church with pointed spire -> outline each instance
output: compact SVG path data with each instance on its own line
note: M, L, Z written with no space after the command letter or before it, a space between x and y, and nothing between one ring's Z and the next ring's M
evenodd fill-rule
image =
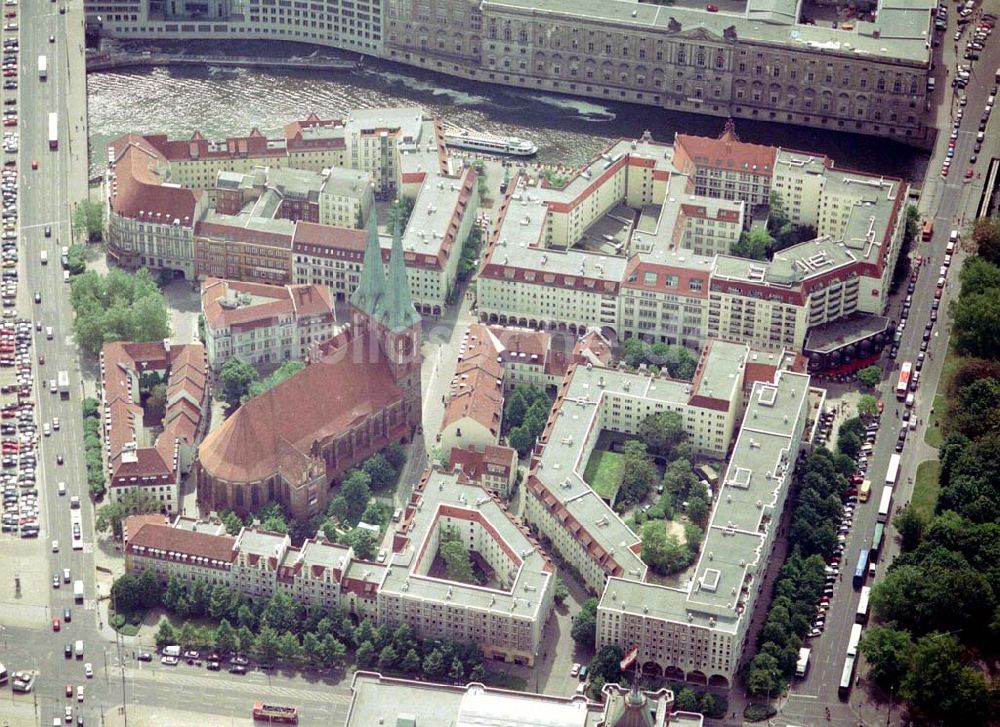
M198 451L196 470L199 503L214 510L231 509L243 516L270 502L279 501L295 518L308 518L325 511L345 473L391 443L408 443L421 423L421 318L411 300L399 227L395 224L388 268L383 264L374 214L370 219L361 280L350 300L350 323L334 338L313 348L306 367L285 381L244 404L205 438Z

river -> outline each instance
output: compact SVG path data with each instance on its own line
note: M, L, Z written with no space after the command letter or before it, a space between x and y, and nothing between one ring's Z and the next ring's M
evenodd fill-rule
M354 72L324 71L293 72L211 67L160 67L88 75L89 115L93 167L97 172L104 164L103 148L108 141L125 132L165 133L172 138L188 138L195 129L210 139L244 135L255 126L268 136L279 135L284 124L315 111L321 117L337 117L356 107L418 105L456 126L532 139L539 147L538 161L578 165L595 155L617 137L635 138L648 128L657 140L670 141L676 132L716 137L721 131L725 119L601 100L593 100L466 81L366 57L364 67ZM748 120L736 120L736 130L742 141L779 145L794 139L792 149L825 153L838 167L899 176L919 185L927 166L927 153L883 139ZM314 48L295 44L250 42L233 48L234 55L284 54L303 57ZM124 48L175 51L184 48L199 54L220 53L219 45L159 43ZM314 52L332 57L328 48Z

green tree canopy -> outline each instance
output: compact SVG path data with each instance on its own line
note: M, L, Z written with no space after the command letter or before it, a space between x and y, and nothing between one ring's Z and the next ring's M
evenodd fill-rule
M690 548L685 544L681 543L676 534L667 535L664 521L649 521L642 528L642 545L641 556L643 561L656 572L665 575L673 574L687 567L693 561L693 554Z
M576 643L587 648L593 649L596 642L596 619L598 602L596 598L590 598L583 605L580 611L572 618L571 635Z
M169 337L170 330L165 299L146 269L141 269L133 275L115 267L103 276L92 270L71 278L71 303L76 316L73 324L77 342L88 353L97 355L104 343L114 341L157 341Z
M243 402L264 393L278 385L305 368L305 364L300 361L288 361L284 363L267 378L262 381L256 380L256 378L249 383L247 391L242 398Z
M258 380L258 374L255 368L237 356L230 356L223 365L219 378L222 387L220 397L227 403L230 408L237 408L244 398L248 395L251 385Z
M75 235L82 240L90 242L98 242L102 239L104 227L104 208L103 204L86 199L77 202L74 208L72 216L72 226Z
M878 386L882 379L883 373L882 368L876 365L873 365L862 368L857 372L858 380L862 385L873 389Z
M442 532L440 538L439 552L446 565L447 573L449 579L465 583L475 584L476 580L472 570L469 553L457 530L449 527Z
M903 677L907 673L914 646L909 633L887 626L873 625L864 634L858 647L865 656L869 666L869 674L873 680L885 689L897 689Z
M749 231L741 233L739 240L732 247L731 253L735 256L757 260L763 260L767 259L769 248L774 244L775 240L765 228L755 228Z
M687 438L682 416L676 411L666 411L647 416L640 424L638 433L641 440L654 453L673 459L675 448Z
M878 400L874 395L868 394L864 394L859 397L857 404L857 411L859 416L870 419L877 417L879 413L878 408Z

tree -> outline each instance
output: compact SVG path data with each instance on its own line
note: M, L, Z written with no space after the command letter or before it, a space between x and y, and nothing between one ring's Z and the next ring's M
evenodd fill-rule
M882 380L883 374L882 368L876 365L871 365L858 370L857 374L858 380L862 385L872 389L876 388Z
M176 643L177 636L173 627L168 620L162 619L159 624L155 637L155 641L158 648L162 649L163 645L170 645Z
M873 419L877 417L879 413L878 408L878 400L874 395L868 394L864 394L859 397L857 404L857 412L860 417L868 419Z
M745 681L749 693L758 696L764 696L777 695L782 686L782 671L777 660L773 655L765 653L758 653L750 663Z
M238 535L241 530L244 526L242 519L231 510L224 510L219 515L228 535Z
M404 655L399 663L399 669L405 672L414 672L420 669L421 664L420 657L415 648L411 647Z
M693 522L703 526L707 524L708 517L710 509L710 505L706 497L701 494L697 494L690 497L688 501L687 515ZM652 520L653 508L649 512Z
M82 274L86 268L86 248L81 244L73 244L68 247L65 266L71 276Z
M776 242L766 229L760 228L755 228L747 232L743 232L738 240L732 247L732 255L756 260L767 260L768 250Z
M440 677L445 672L445 667L443 655L439 649L435 648L428 653L423 662L423 670L428 676L435 677Z
M701 697L698 711L708 717L724 717L724 709L720 709L718 702L713 694L709 692L704 692Z
M397 220L398 220L400 230L404 231L414 208L415 198L407 197L401 197L391 203L388 214L388 222L390 231Z
M395 483L397 472L382 453L376 453L367 459L362 466L363 471L369 476L371 489L375 491L381 491L389 489Z
M374 543L372 535L368 530L360 528L355 528L343 536L346 545L349 545L354 551L354 556L362 560L370 560L372 556Z
M869 676L885 689L897 689L902 678L907 672L914 645L908 632L896 629L888 626L874 625L867 630L859 643L858 648L865 656L870 668Z
M207 614L209 606L210 594L210 590L207 583L203 578L197 577L191 584L187 594L188 602L191 615L195 617L199 617Z
M561 578L557 578L554 586L553 597L556 604L561 606L569 595L569 591L563 580Z
M164 588L154 571L145 568L139 576L137 585L139 598L139 605L144 608L151 608L161 604Z
M486 677L486 670L483 664L479 662L479 664L474 665L469 674L469 681L474 682L483 683Z
M901 691L915 708L934 720L941 719L950 724L977 725L986 724L990 716L989 692L983 675L970 667L962 664L963 648L957 637L946 633L934 633L920 639L914 647L910 668L903 680Z
M301 658L303 651L296 635L290 631L286 631L280 637L278 643L278 652L279 656L283 661L290 662L296 661Z
M625 444L623 450L622 481L617 500L623 505L639 502L646 497L659 478L657 471L646 451L646 444L637 440L627 440Z
M278 632L272 627L267 625L263 625L256 636L253 647L254 652L259 660L267 663L275 661L279 654L281 646Z
M899 514L895 516L894 521L895 526L901 537L901 551L906 552L915 550L918 546L929 523L925 515L908 503Z
M236 631L227 619L222 618L215 630L215 649L221 654L229 654L237 651L238 645L238 636Z
M329 668L333 668L342 665L346 654L346 646L332 634L328 633L324 635L322 643L322 653L323 663Z
M401 469L407 460L405 447L395 442L388 446L383 450L383 454L391 466L397 471Z
M590 662L590 671L591 679L597 678L601 679L606 683L619 683L624 676L619 665L624 657L624 651L622 647L617 645L610 645L601 648Z
M1000 220L987 217L980 217L974 221L970 233L964 237L966 242L963 246L966 250L977 255L994 264L1000 264Z
M312 631L307 631L303 636L302 647L302 651L305 658L309 665L315 668L321 667L324 663L323 656L323 644L321 639Z
M128 573L125 573L113 582L111 590L111 596L115 611L119 613L126 612L130 612L138 608L141 604L142 599L139 590L139 578Z
M120 540L122 536L122 527L124 519L129 515L154 513L162 511L162 503L151 494L139 489L129 489L122 494L117 502L110 502L97 509L95 521L95 529L99 532L111 532L116 540Z
M675 699L675 708L680 711L695 712L699 710L699 700L697 695L690 687L685 687L678 692Z
M75 236L88 242L98 242L102 239L104 227L104 205L84 198L76 203L72 216L72 226Z
M458 532L451 527L445 529L440 538L439 552L446 565L448 578L457 582L475 584L476 580L472 570L469 553Z
M974 356L989 357L1000 348L1000 288L992 288L984 292L970 295L962 294L952 305L955 342L960 352L967 353Z
M162 420L166 412L167 396L167 385L162 383L156 385L151 389L145 402L144 409L147 415L152 419L158 421Z
M687 436L682 416L678 412L672 411L666 411L647 416L640 424L638 433L640 438L652 452L673 459L674 450Z
M370 476L361 470L353 469L347 472L342 483L340 494L344 499L344 503L346 507L346 515L349 522L356 524L371 498Z
M71 278L71 302L76 316L73 324L77 342L88 353L97 354L105 342L122 340L139 341L161 340L170 336L169 320L164 297L147 270L142 269L133 274L116 268L102 276L93 270Z
M688 566L693 558L692 550L686 545L681 543L676 534L667 535L664 521L652 521L645 524L642 531L642 545L641 558L651 568L660 574L667 575L677 572Z
M263 625L271 627L278 633L282 633L286 631L297 631L300 623L299 613L300 607L285 591L277 591L270 599L261 614L261 621Z
M271 502L266 504L257 512L256 517L261 523L263 530L285 534L289 532L288 522L288 517L282 506L276 502Z
M256 635L245 625L241 625L237 629L238 648L240 652L246 653L250 653L253 651L256 639Z
M208 611L209 616L215 619L221 619L229 617L234 610L234 606L237 601L235 594L222 584L218 584L213 587L209 598Z
M397 654L393 646L390 644L384 647L379 654L378 659L378 666L382 669L395 669L398 659Z
M258 374L255 368L237 356L230 356L223 365L219 378L222 387L220 398L232 409L238 407L243 399L248 394L250 386L258 380Z
M177 575L173 573L168 580L167 586L163 596L163 604L169 610L176 611L178 604L184 596L184 587L183 583Z
M463 679L465 674L465 668L463 662L456 655L452 660L449 672L449 677L454 681L458 681Z
M300 361L288 361L284 363L266 379L262 381L254 381L249 384L247 392L242 399L243 403L252 398L260 395L282 383L292 376L305 368L305 364Z
M576 643L590 649L594 648L596 641L596 619L598 602L596 598L591 598L586 601L578 614L572 618L571 635Z

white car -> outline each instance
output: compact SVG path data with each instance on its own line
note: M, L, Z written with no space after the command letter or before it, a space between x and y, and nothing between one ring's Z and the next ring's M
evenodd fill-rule
M179 661L177 657L173 656L163 656L160 660L162 664L169 666L174 666L178 665Z
M58 417L53 417L52 422L52 429L55 431L59 431L61 426L61 425L60 421Z
M94 674L92 664L88 662L84 664L85 678L93 678Z
M53 553L58 553L59 551L59 541L57 540L53 540L51 544L51 548Z

